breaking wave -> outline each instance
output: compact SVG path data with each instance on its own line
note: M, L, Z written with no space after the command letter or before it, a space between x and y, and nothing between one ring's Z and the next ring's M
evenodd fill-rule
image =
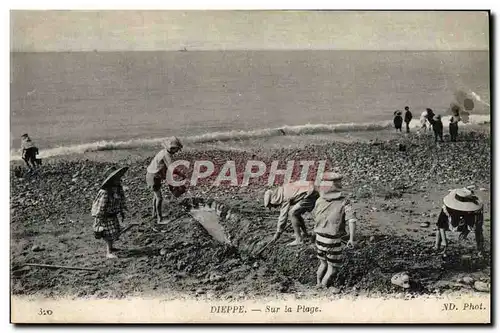
M277 128L258 129L249 131L239 130L241 131L213 132L195 136L179 137L183 142L190 143L205 143L238 140L257 139L287 135L297 136L302 135L364 131L377 131L392 128L392 121L365 123L321 124L310 124L294 126L285 126ZM58 147L46 149L41 148L40 157L43 158L97 151L144 148L158 146L167 138L140 139L136 139L124 141L101 141L75 145ZM489 115L470 115L469 124L480 124L490 121ZM11 160L21 160L20 152L12 150L11 153ZM414 128L420 126L418 119L413 120L410 127ZM446 117L442 119L444 127L448 125Z

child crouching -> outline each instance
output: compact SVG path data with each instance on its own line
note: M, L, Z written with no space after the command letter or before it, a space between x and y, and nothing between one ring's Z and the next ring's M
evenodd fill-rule
M470 232L474 232L478 255L482 256L484 248L483 223L483 205L477 196L471 191L467 189L454 189L442 200L444 204L438 218L436 236L435 249L440 250L443 244L443 253L445 253L447 246L447 241L446 232L449 231L461 233L458 239L465 240Z

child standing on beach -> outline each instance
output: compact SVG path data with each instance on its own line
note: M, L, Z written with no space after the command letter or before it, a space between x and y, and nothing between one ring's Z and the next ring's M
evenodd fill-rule
M28 134L23 134L21 137L21 150L22 158L25 162L30 170L31 171L35 171L37 166L36 165L36 156L38 153L38 149L35 145L33 141L31 139Z
M426 130L427 132L428 122L427 115L428 117L427 111L423 111L420 117L421 129L423 129L425 133ZM430 128L430 123L429 126Z
M405 108L405 110L404 121L406 125L406 132L408 133L410 132L410 128L409 125L412 120L413 116L407 105Z
M107 171L105 179L102 184L97 196L92 206L92 215L95 219L93 227L96 239L104 239L106 243L106 257L110 259L118 257L113 253L116 250L113 246L113 242L119 239L121 229L118 217L119 215L123 224L125 218L126 202L124 192L121 183L121 178L128 169L128 167L123 167L119 169L112 167Z
M179 139L174 137L163 143L164 149L157 153L148 166L146 176L146 182L148 186L153 192L154 195L153 200L153 216L157 218L157 223L161 223L163 218L162 213L162 195L161 191L162 181L167 178L167 171L170 164L172 164L174 155L182 150L183 146ZM184 178L184 175L176 171L175 173ZM170 187L171 190L174 187Z
M320 262L317 272L317 287L328 287L332 276L337 273L342 263L342 245L341 238L346 235L346 223L348 224L349 230L349 240L346 246L355 247L355 228L357 220L349 200L345 196L341 191L342 187L341 181L343 176L334 173L332 174L326 174L324 180L333 182L332 187L320 192L320 197L316 202L313 214L315 222L315 227L317 256Z
M432 127L434 132L435 138L435 142L437 143L438 141L438 137L440 140L440 142L443 142L443 126L440 115L436 115L434 118L434 123Z
M457 141L458 131L458 123L461 119L460 118L459 111L458 107L453 107L452 110L452 116L450 117L449 124L450 141L455 142Z
M401 115L403 114L399 110L394 112L394 118L393 122L396 130L397 131L401 132L402 131L402 127L403 119Z

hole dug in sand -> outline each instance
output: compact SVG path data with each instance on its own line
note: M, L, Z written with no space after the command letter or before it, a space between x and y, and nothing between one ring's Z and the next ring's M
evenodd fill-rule
M454 249L446 259L433 252L431 242L413 240L395 236L377 235L378 242L363 242L358 249L345 249L343 264L334 283L345 290L357 290L391 292L398 288L391 284L391 276L403 270L411 276L412 283L408 289L414 292L432 293L436 282L453 274L464 270L463 265L457 265L464 249ZM236 211L227 205L211 199L191 198L183 200L182 204L210 235L221 244L228 245L236 250L241 258L246 258L252 261L264 259L259 267L271 269L271 274L307 285L315 285L317 262L314 242L308 242L303 246L291 248L278 243L272 245L259 255L259 251L270 239L275 228L275 219L260 219L253 215ZM474 270L482 269L482 265L478 262L474 266ZM467 272L472 271L469 265Z

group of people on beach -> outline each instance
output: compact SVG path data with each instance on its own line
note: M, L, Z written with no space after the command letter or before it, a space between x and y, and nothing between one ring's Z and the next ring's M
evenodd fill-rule
M312 183L305 187L302 182L289 183L275 189L266 191L264 197L264 206L268 208L280 207L280 212L277 229L274 239L278 239L283 232L288 218L293 226L295 239L289 246L302 244L304 239L308 234L302 215L307 212L311 213L315 222L314 232L317 257L320 262L317 272L317 287L329 287L331 279L338 271L342 263L343 243L348 247L356 247L355 236L356 224L358 220L349 199L342 190L342 175L335 173L326 173L324 180L333 182L332 186L320 190ZM465 188L451 190L444 198L442 207L436 224L437 228L434 249L445 255L448 244L446 232L450 231L460 233L459 239L465 240L470 232L474 232L479 257L482 255L484 245L483 228L483 204L473 191ZM347 226L349 233L345 232ZM333 290L339 290L335 286Z
M92 215L94 218L94 223L93 227L95 238L104 240L106 244L106 257L111 259L116 257L115 249L112 244L118 240L121 234L120 216L123 224L127 208L125 195L121 183L121 179L128 169L128 167L120 167L122 168L111 167L106 173L102 184L97 196L94 200L92 207ZM151 161L147 168L145 180L148 187L153 193L152 216L156 218L157 223L161 223L163 219L162 208L163 199L161 189L162 183L167 177L167 173L168 167L172 164L174 155L182 150L183 146L179 139L175 137L163 143L163 149L158 152ZM184 188L175 187L169 184L169 189L176 197L183 194ZM173 175L177 174L181 177L186 177L181 173L174 170Z
M342 190L342 174L327 171L322 178L330 185L318 187L314 182L294 182L264 191L264 208L280 208L277 228L272 241L277 241L286 230L288 219L291 223L295 239L287 245L294 246L302 244L310 236L302 216L306 213L312 213L315 225L314 229L316 250L319 263L317 274L317 286L322 287L330 286L332 278L342 265L343 244L352 248L356 247L355 234L357 218L350 201ZM119 168L113 167L106 171L98 193L92 204L91 214L94 218L93 229L95 238L104 240L106 245L106 258L117 258L114 242L118 240L122 232L122 226L127 213L126 197L120 180L128 170L127 166ZM452 190L444 197L442 207L438 218L435 245L435 249L446 251L447 245L446 231L460 232L460 239L465 239L470 232L474 232L479 256L482 252L484 244L483 231L483 205L473 191L465 188ZM174 155L184 149L181 141L174 137L163 143L163 148L154 156L146 170L145 180L148 187L153 193L152 214L158 223L162 222L162 184L166 179L169 166L174 162ZM38 149L26 133L22 138L23 158L31 170L36 169ZM438 117L434 117L432 110L428 109L426 117L435 131ZM173 195L177 197L185 193L185 188L168 185ZM408 132L412 114L407 106L405 118ZM173 174L185 179L185 175L174 170Z
M280 208L277 228L272 241L277 241L286 230L288 219L291 223L295 239L288 246L300 246L310 235L304 221L304 213L310 213L314 220L315 247L319 264L317 271L317 287L330 287L332 279L342 266L344 245L351 248L356 247L356 225L358 220L350 201L342 190L342 175L334 172L326 172L322 179L330 185L318 187L314 182L294 182L264 191L264 208ZM483 230L483 205L473 191L466 189L454 189L444 197L437 223L435 249L445 253L448 244L446 235L447 231L460 232L460 239L465 239L470 232L474 232L478 250L480 256L484 246ZM121 227L119 222L124 220L126 211L125 196L120 180L127 170L127 166L118 169L114 168L108 171L92 207L92 214L95 218L94 231L96 237L106 240L106 258L116 258L113 242L119 239ZM182 150L183 146L178 138L173 138L165 143L163 148L152 160L146 171L146 183L153 193L153 214L159 223L162 219L162 198L161 187L166 178L167 171L174 159L175 154ZM176 191L175 187L169 185L170 191ZM334 285L332 291L338 290ZM182 191L174 196L182 195Z
M422 112L420 119L420 129L425 132L432 129L434 133L435 142L444 142L443 137L443 124L441 119L441 115L434 113L432 109L426 107L426 110ZM410 123L413 118L413 116L408 106L405 106L405 110L404 119L401 111L397 110L394 113L394 117L393 121L395 129L400 132L402 131L403 120L406 125L406 132L410 133ZM452 114L449 120L449 125L450 141L455 142L457 141L458 131L458 122L461 120L458 107L454 106L452 109Z

